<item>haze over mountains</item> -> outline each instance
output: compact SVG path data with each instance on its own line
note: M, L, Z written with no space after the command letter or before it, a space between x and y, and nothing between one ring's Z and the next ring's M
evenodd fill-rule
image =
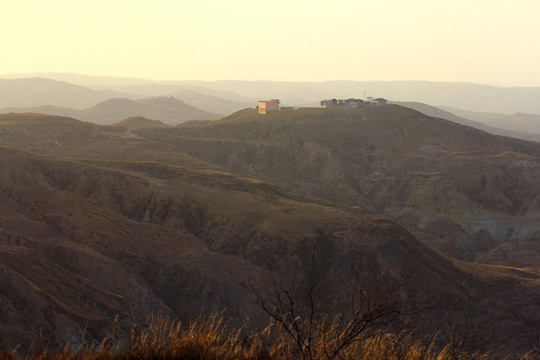
M398 104L418 111L426 115L451 121L455 123L472 127L493 134L506 136L533 141L540 141L540 115L526 114L517 113L513 115L498 114L492 113L471 112L448 107L442 107L440 108L417 102L396 101L391 103Z
M529 114L517 112L512 115L507 114L485 113L480 112L466 111L449 107L442 107L442 109L446 109L451 112L459 116L481 122L492 127L516 131L525 131L532 132L537 134L540 133L540 115L536 114Z
M7 107L32 107L48 105L53 106L80 109L90 107L95 105L99 102L112 98L139 98L141 97L108 90L97 91L84 87L65 82L42 78L28 78L26 79L0 79L0 108Z
M245 108L254 107L258 99L280 98L283 105L296 106L316 106L320 100L327 98L381 96L393 101L418 102L430 104L422 108L427 115L436 116L436 110L428 107L435 106L441 107L439 114L446 119L454 120L445 115L445 110L463 119L457 122L472 126L488 132L530 140L537 140L540 133L540 110L538 106L539 88L499 88L481 85L457 83L407 82L332 82L310 83L219 81L215 82L179 81L159 82L140 79L105 77L94 77L75 74L64 74L46 73L37 75L46 76L56 80L41 78L27 78L32 75L2 76L9 79L0 79L0 112L31 112L70 116L87 121L96 121L103 124L121 120L124 116L143 116L173 124L193 119L216 119L219 115L223 116ZM164 96L171 96L203 111L199 112L194 109L180 108L171 113L171 109L144 109L133 101L129 107L127 100L139 100ZM111 109L110 104L97 106L100 102L112 99L126 99L116 103L119 109ZM92 107L107 108L108 115ZM418 105L412 107L422 112ZM73 84L63 82L72 80ZM91 115L95 111L100 114Z
M352 97L363 98L365 92L366 96L384 97L390 100L423 102L433 106L448 106L469 111L511 114L518 112L523 113L540 114L540 105L537 100L540 96L540 87L500 87L468 83L433 82L423 81L347 81L301 82L249 81L224 80L212 82L196 81L155 81L129 78L95 77L76 74L39 73L33 74L1 75L0 79L38 77L60 80L83 86L101 90L105 89L146 96L171 96L175 91L192 90L234 101L280 98L284 105L301 106L310 104L315 105L321 100L327 98L345 98ZM38 104L42 105L56 105L54 104Z
M537 346L540 316L540 143L516 138L535 134L502 131L414 101L364 108L283 108L281 112L259 115L254 97L282 98L284 105L312 99L358 96L359 83L177 82L163 83L69 75L96 89L44 79L0 80L5 97L0 98L6 113L0 116L0 350L28 344L42 331L47 344L77 344L85 329L93 339L105 338L116 315L121 332L143 321L155 309L173 318L186 320L202 311L224 310L227 317L241 325L244 313L257 323L267 316L257 303L258 297L277 283L303 293L312 286L315 275L325 291L319 292L317 312L342 312L352 284L360 282L375 295L406 278L397 295L401 310L426 307L422 312L401 318L400 329L412 329L421 336L429 336L442 318L446 319L436 339L444 343L461 324L479 335L469 343L472 349L504 350L505 354L520 354ZM522 100L534 95L537 88L523 89ZM487 133L473 127L510 135L514 138ZM534 115L517 115L534 125ZM217 120L224 110L240 110ZM395 84L394 95L406 84ZM25 108L6 107L26 102Z
M136 100L131 100L123 98L111 99L105 100L90 108L84 110L80 110L51 106L45 106L25 108L4 108L1 112L8 113L12 112L23 113L41 113L53 115L73 117L83 121L87 121L99 124L111 124L132 116L140 116L158 120L170 124L177 124L185 121L194 120L198 120L219 119L219 115L199 109L173 97L161 97L155 98Z

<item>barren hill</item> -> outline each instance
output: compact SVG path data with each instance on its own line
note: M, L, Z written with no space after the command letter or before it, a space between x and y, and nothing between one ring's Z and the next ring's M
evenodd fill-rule
M63 119L55 126L36 115L0 115L0 138L5 146L56 156L126 160L151 160L194 168L230 171L242 176L254 177L278 184L289 191L388 214L446 253L463 259L489 261L500 258L483 256L508 241L538 248L539 225L538 144L489 134L447 121L434 119L403 107L397 106L346 112L341 109L304 109L261 117L253 110L244 111L218 121L186 123L176 128L160 129L137 129L126 132L125 128L91 125ZM504 263L531 265L531 260L539 266L539 257L530 254L520 263L521 251L511 252L505 251ZM71 124L64 129L58 128L63 121Z
M185 102L196 107L210 112L224 115L228 115L237 111L247 108L251 108L256 105L256 101L236 101L215 96L204 94L194 90L181 90L173 93L170 95L176 98L181 99Z
M21 342L26 346L41 330L46 344L76 343L81 340L85 327L91 337L102 338L110 331L110 321L119 315L121 327L147 318L153 310L185 317L209 307L222 311L234 299L235 306L249 310L247 289L239 283L247 281L246 274L255 282L265 272L244 261L214 252L182 227L186 219L176 218L181 213L196 215L199 204L185 199L170 188L162 186L167 180L154 180L149 176L132 174L128 171L108 170L102 166L32 156L3 148L0 152L2 166L0 172L0 279L2 310L1 349L12 349Z
M132 116L140 116L161 121L168 124L178 124L185 121L192 120L208 120L220 118L218 115L201 110L193 106L187 104L181 100L170 97L158 97L160 98L145 99L134 101L126 99L110 99L98 104L93 107L77 113L73 116L84 121L89 121L101 124L110 124Z
M123 127L131 129L148 128L161 128L169 126L160 121L156 120L152 120L139 116L132 116L134 117L129 117L113 124L111 126Z
M488 251L501 243L539 237L540 230L540 146L535 143L493 135L444 120L431 118L415 111L398 106L347 111L341 109L304 109L261 116L252 110L243 111L216 122L188 123L166 132L143 132L142 136L169 143L193 157L220 165L240 175L257 177L280 185L289 191L351 205L359 205L374 211L385 212L415 230L426 232L446 241L440 248L464 259L475 259L475 254Z
M181 320L199 312L226 309L227 315L240 322L242 311L253 319L265 318L256 303L257 292L272 286L271 279L295 283L299 292L311 283L314 268L325 291L316 299L320 310L339 309L356 276L353 267L366 276L362 286L377 285L377 294L406 276L410 278L399 293L400 307L423 303L428 297L434 306L419 319L409 318L402 320L421 333L438 320L466 290L475 303L460 302L451 315L461 322L467 312L474 308L474 321L484 326L486 321L502 315L504 319L494 335L498 342L506 342L508 349L530 348L540 315L535 287L540 279L534 272L486 266L472 266L452 261L423 243L385 216L365 213L359 209L304 198L284 192L275 186L254 179L241 179L222 172L200 171L148 162L132 162L68 160L39 156L0 147L0 281L1 348L9 349L21 342L25 345L41 331L45 343L76 343L85 329L89 336L100 340L110 328L110 320L118 315L119 332L131 323L141 321L156 309ZM494 290L496 295L487 297L483 293Z
M198 169L224 169L220 167L191 157L181 152L171 151L170 147L165 143L149 141L138 137L134 128L122 126L125 122L121 121L120 126L106 126L82 122L75 119L41 114L26 114L15 113L11 114L0 114L0 145L41 154L46 154L54 156L111 160L128 160L137 161L152 160L170 164L180 164ZM132 120L125 121L132 124ZM154 121L148 120L154 125Z

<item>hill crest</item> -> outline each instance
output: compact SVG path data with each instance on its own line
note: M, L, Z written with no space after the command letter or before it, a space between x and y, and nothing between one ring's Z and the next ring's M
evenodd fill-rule
M150 128L156 128L167 127L170 126L158 120L153 120L149 119L139 116L132 116L115 123L111 124L111 126L115 126L124 127L131 129Z
M107 99L91 107L84 110L77 110L47 106L34 108L7 108L2 110L5 112L13 112L24 113L44 111L53 115L68 116L76 118L82 121L87 121L102 125L111 124L133 116L139 116L158 120L171 125L191 120L210 120L219 118L221 116L205 111L201 110L178 99L171 97L158 97L156 98L133 100L126 98L117 98Z

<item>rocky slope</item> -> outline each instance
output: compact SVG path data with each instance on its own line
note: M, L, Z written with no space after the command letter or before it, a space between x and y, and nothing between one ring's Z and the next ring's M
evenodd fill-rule
M487 252L499 244L538 236L540 219L540 146L535 143L493 135L444 120L431 118L415 111L397 106L347 111L341 109L304 109L261 116L252 110L243 111L216 122L189 123L170 131L141 132L141 136L168 144L192 156L221 166L240 175L257 177L280 185L289 191L351 205L359 205L373 211L384 212L415 230L422 231L444 240L444 248L462 259L475 259L477 254Z
M52 345L66 342L77 345L86 326L87 335L100 340L110 331L115 316L119 316L121 329L144 320L154 311L162 311L166 315L185 319L203 309L220 311L228 307L232 316L242 309L249 313L254 306L248 301L254 297L248 287L249 282L257 283L266 271L239 258L216 253L187 230L184 222L201 221L197 216L203 204L185 198L162 184L166 182L143 175L133 175L130 171L108 170L101 166L31 156L2 148L0 174L0 252L2 315L1 349L14 348L20 341L26 346L43 329L44 343Z
M57 159L0 147L0 316L2 320L0 348L11 349L19 343L26 345L42 330L45 344L69 343L76 344L85 328L90 338L101 339L111 328L113 319L118 315L119 332L131 324L143 321L154 309L183 320L200 311L224 310L238 322L244 313L254 320L265 318L255 299L275 282L296 284L299 292L308 287L315 271L324 290L317 298L321 310L341 309L352 284L361 279L364 289L381 291L406 276L410 278L399 292L399 307L431 303L432 309L418 318L405 318L404 322L421 332L432 326L465 292L475 303L461 302L452 315L456 322L465 321L465 314L474 308L474 322L481 323L499 317L503 319L494 331L495 340L514 351L532 346L540 317L538 285L540 278L537 273L500 267L474 266L452 261L423 243L385 216L365 213L358 208L341 206L319 200L310 200L284 192L273 185L251 179L241 179L226 173L194 170L148 162L130 162Z
M194 168L227 171L275 183L292 192L348 205L357 205L371 211L387 213L421 237L448 254L464 259L489 259L484 254L507 242L533 241L538 238L539 144L489 134L447 121L434 119L405 108L395 106L346 112L340 109L304 109L261 117L251 109L214 122L191 122L176 128L156 129L135 129L87 124L63 118L18 114L0 116L0 140L5 146L56 156L126 160L151 160Z

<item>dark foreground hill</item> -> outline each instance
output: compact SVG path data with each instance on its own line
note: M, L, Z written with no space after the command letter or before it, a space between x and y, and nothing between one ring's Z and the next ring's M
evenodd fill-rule
M18 344L28 345L39 333L43 343L51 345L65 343L76 345L84 332L93 339L102 339L111 329L111 320L118 316L119 331L126 331L130 325L142 322L155 309L171 317L184 320L203 311L225 311L235 324L241 324L243 312L255 321L267 319L257 302L262 297L269 300L274 289L300 295L313 290L316 312L347 311L351 293L366 291L372 301L388 294L390 301L382 310L398 314L429 305L428 309L386 324L412 327L420 334L430 334L447 312L452 310L444 325L444 334L449 335L453 326L479 330L499 319L497 324L478 334L470 346L485 346L486 337L494 338L493 349L504 345L505 352L522 352L533 347L540 318L539 275L531 271L455 262L429 247L384 215L368 214L356 207L342 206L319 200L311 200L284 192L275 186L257 180L237 178L226 173L194 170L148 162L55 159L0 147L0 326L0 348L10 350Z

